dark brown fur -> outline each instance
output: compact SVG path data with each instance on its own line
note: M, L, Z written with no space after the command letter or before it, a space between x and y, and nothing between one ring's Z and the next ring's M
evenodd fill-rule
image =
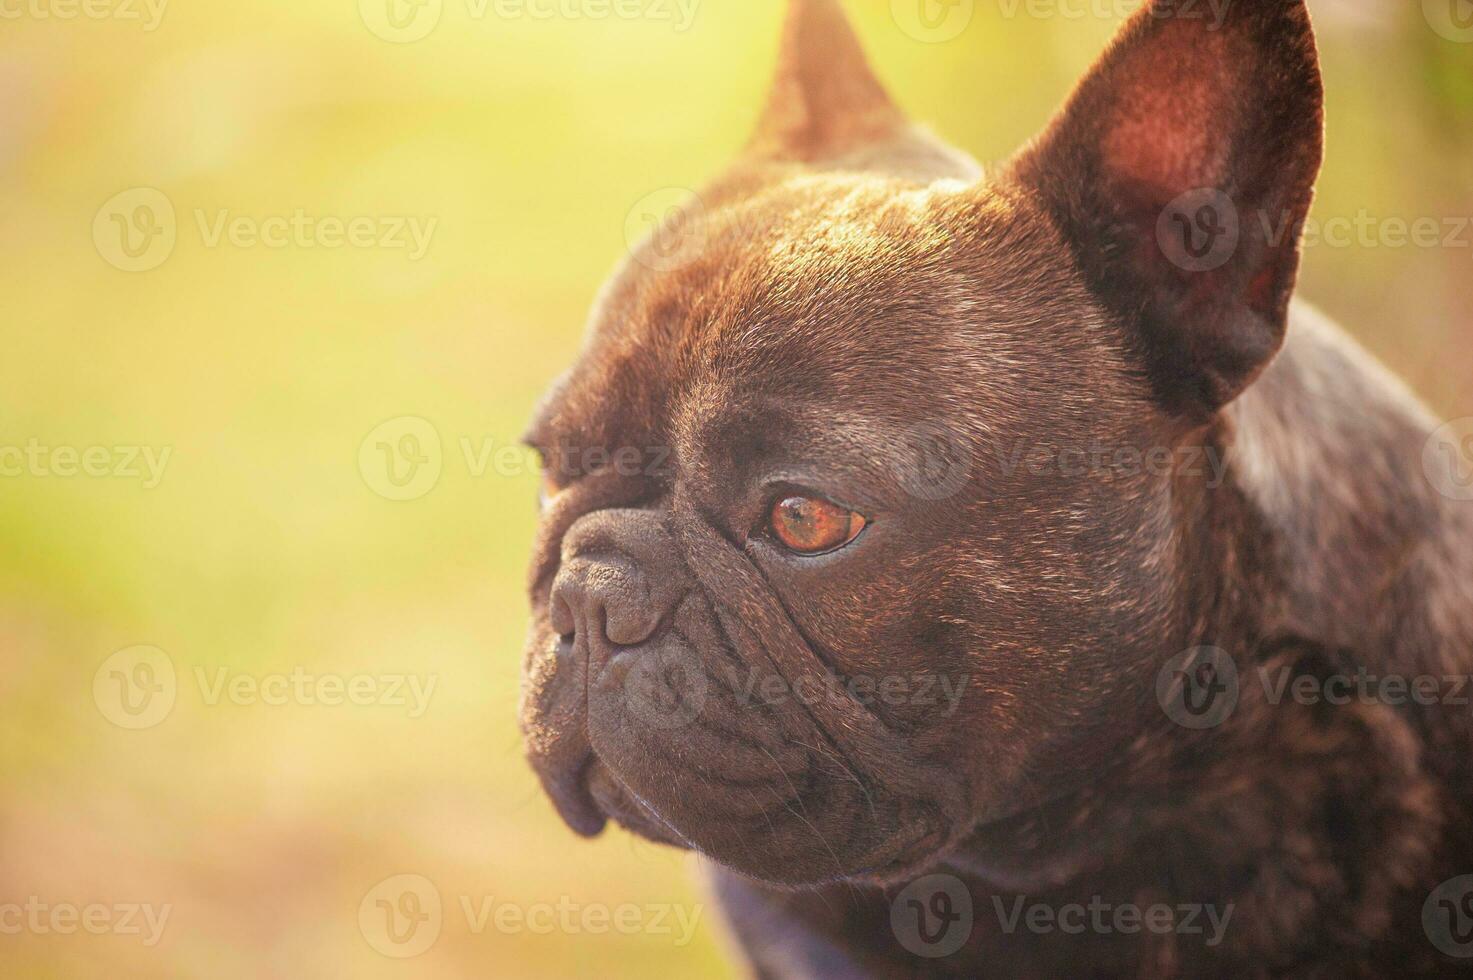
M1421 473L1431 416L1335 328L1290 300L1298 264L1297 235L1271 240L1251 214L1299 227L1321 155L1320 80L1303 3L1238 0L1216 33L1161 0L1139 14L1046 134L993 176L906 121L873 78L835 0L794 0L773 98L745 157L625 265L598 302L585 354L549 397L530 433L555 483L535 552L523 715L530 759L570 827L592 835L611 817L647 837L699 850L725 867L718 884L738 937L763 976L972 976L1381 975L1454 969L1422 932L1422 902L1439 882L1473 871L1469 707L1270 703L1259 672L1466 675L1473 666L1473 505L1439 496ZM1220 945L1186 935L1003 931L992 904L1020 895L1046 904L1196 902L1235 909ZM946 958L917 958L892 930L893 899L909 881L940 870L963 882L975 909L968 942ZM775 483L811 488L872 520L853 546L817 559L786 556L761 530ZM1201 645L1224 649L1244 679L1236 711L1202 732L1175 724L1157 699L1157 676L1174 655ZM1156 220L1185 191L1214 188L1242 212L1240 244L1220 266L1195 272L1167 261ZM833 680L924 677L961 684L954 707L838 696L752 698L752 690L831 691ZM1064 468L1057 461L1086 446L1169 451L1168 468ZM913 480L934 447L960 478L936 493ZM1221 480L1190 461L1224 459Z

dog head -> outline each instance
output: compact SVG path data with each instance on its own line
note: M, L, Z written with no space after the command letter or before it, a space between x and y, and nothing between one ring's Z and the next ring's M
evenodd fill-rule
M1138 14L1041 137L990 175L906 121L875 79L835 0L793 0L775 88L756 135L738 163L635 250L597 301L584 354L547 397L527 438L544 455L547 488L530 579L533 612L524 673L523 726L532 763L566 821L581 834L597 834L609 817L650 838L696 849L745 874L786 885L901 876L1057 787L1079 784L1155 711L1150 678L1191 631L1180 606L1184 510L1210 474L1185 471L1177 449L1197 439L1267 364L1281 344L1321 142L1321 91L1307 14L1301 2L1240 0L1217 23L1191 14L1196 4L1156 1Z

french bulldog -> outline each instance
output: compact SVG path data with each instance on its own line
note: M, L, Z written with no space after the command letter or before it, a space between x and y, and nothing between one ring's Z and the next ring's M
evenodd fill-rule
M596 301L583 354L545 399L526 438L545 460L545 490L532 567L521 721L531 765L567 825L592 837L611 819L638 835L706 856L731 929L755 976L1433 976L1473 964L1473 712L1458 681L1473 672L1473 511L1460 446L1400 383L1322 316L1293 298L1303 229L1323 152L1322 86L1309 15L1302 0L1236 0L1206 19L1192 0L1146 2L1038 139L988 171L907 120L877 81L837 0L791 0L776 79L755 134L737 162L633 251Z

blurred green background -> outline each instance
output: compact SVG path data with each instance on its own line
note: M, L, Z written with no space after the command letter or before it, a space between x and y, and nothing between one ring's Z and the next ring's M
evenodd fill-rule
M0 447L109 447L171 450L162 478L68 475L64 457L0 477L0 903L170 905L163 938L0 928L0 975L30 977L541 977L730 976L717 918L692 860L614 832L588 843L564 830L523 765L514 716L524 623L523 568L534 523L536 476L513 446L543 386L572 359L593 292L623 252L635 205L662 188L700 186L746 139L772 64L782 10L780 0L642 0L642 18L598 17L599 0L560 0L551 19L467 0L308 0L280 5L174 0L152 26L144 0L92 0L88 17L74 0L0 1ZM1473 44L1419 1L1315 0L1329 91L1329 162L1314 215L1377 222L1473 217ZM1002 159L1041 125L1118 25L1109 0L976 0L956 37L916 37L901 0L848 4L873 59L901 103L980 159ZM1397 245L1391 235L1309 248L1303 289L1450 417L1473 415L1473 228L1456 243ZM474 928L460 901L517 905L675 904L700 918L693 942L655 930ZM345 679L413 675L436 680L428 708L211 697L199 679L293 674ZM299 212L313 218L435 221L424 256L382 243L324 247L332 232L276 246L211 235L222 214L254 223ZM414 959L381 955L358 912L380 881L404 873L432 881L444 903L439 939ZM172 711L135 730L108 700L112 654L143 644L163 650L178 682ZM406 416L426 420L441 441L439 480L401 492L373 470L380 423ZM120 256L117 220L147 222L134 188L155 189L175 211L173 252ZM431 448L398 422L383 441L397 449Z

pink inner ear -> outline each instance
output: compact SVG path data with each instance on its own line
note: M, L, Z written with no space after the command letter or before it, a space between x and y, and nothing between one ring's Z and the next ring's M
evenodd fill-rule
M1234 116L1231 96L1237 83L1228 36L1222 32L1205 32L1200 25L1177 22L1166 26L1161 37L1117 66L1113 85L1115 94L1102 134L1102 165L1110 182L1156 199L1142 203L1157 208L1189 190L1220 186L1226 175Z

